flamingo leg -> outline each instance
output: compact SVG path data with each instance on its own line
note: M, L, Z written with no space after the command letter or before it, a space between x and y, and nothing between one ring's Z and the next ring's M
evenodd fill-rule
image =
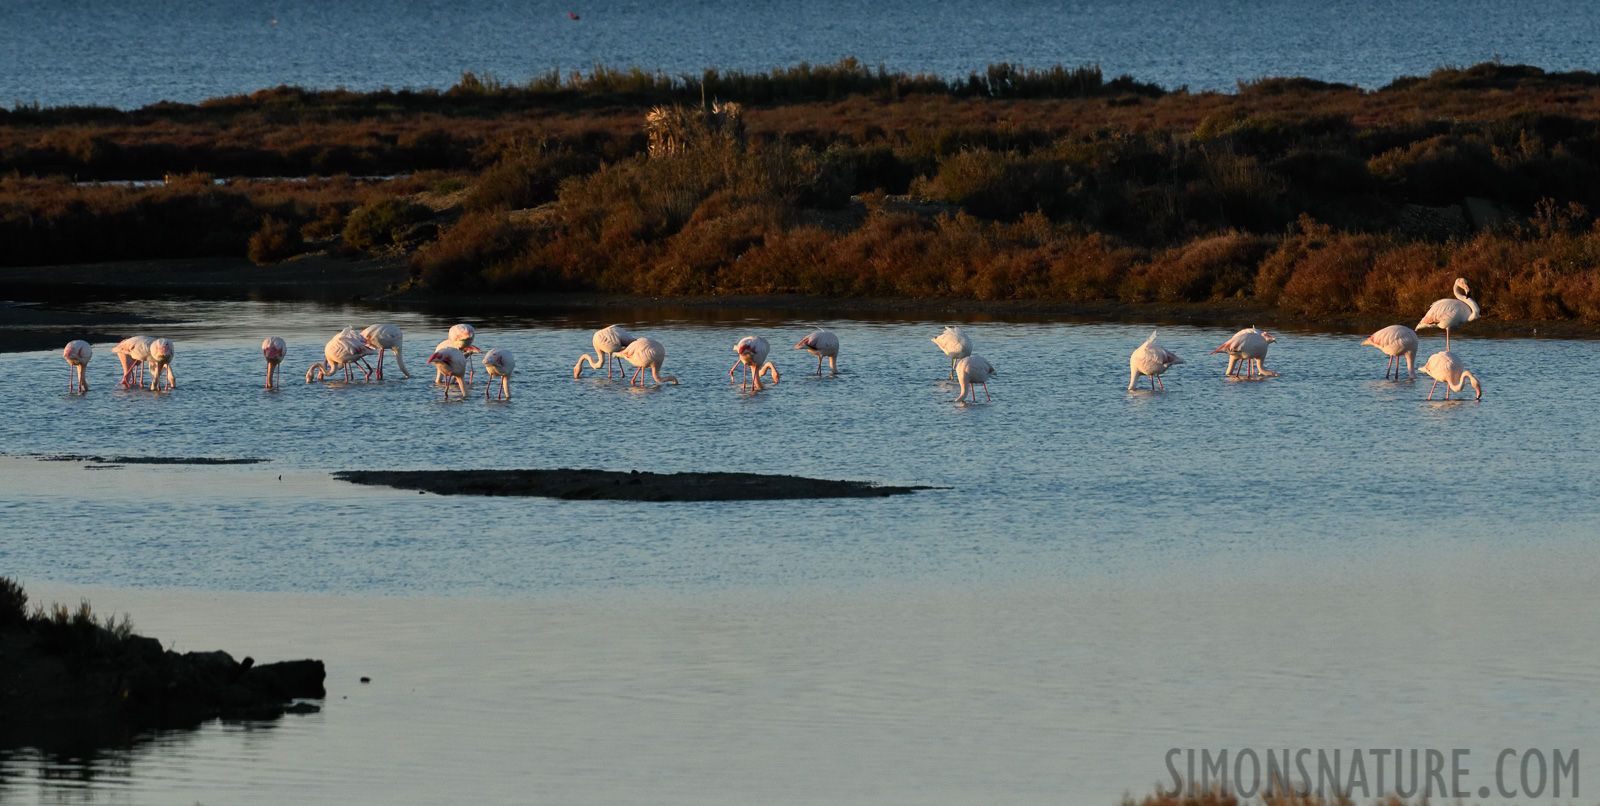
M1152 376L1152 378L1157 385L1161 391L1164 391L1164 385L1161 380L1159 376Z
M1450 328L1445 328L1446 336L1446 352L1450 351Z
M836 357L831 355L828 357L830 370L830 375L837 376Z

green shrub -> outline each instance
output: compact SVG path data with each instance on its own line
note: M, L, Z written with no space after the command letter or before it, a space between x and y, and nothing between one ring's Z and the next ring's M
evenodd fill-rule
M376 201L359 208L349 215L343 231L344 240L348 245L361 249L373 249L391 244L396 229L431 217L432 213L428 208L395 198L389 198Z

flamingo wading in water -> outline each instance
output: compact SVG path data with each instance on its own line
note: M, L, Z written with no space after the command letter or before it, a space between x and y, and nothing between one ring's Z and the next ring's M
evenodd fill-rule
M620 360L619 353L634 341L636 337L628 333L622 326L614 324L596 331L593 335L591 342L597 354L592 358L586 354L582 355L573 369L573 378L579 378L586 362L590 368L598 369L603 363L607 370L607 379L612 377L612 359Z
M498 377L501 382L500 393L496 394L497 399L503 396L508 401L511 396L508 385L509 379L515 370L515 360L508 350L501 348L493 348L483 353L482 361L488 376L485 387L485 397L487 398L494 379Z
M985 391L986 401L992 400L987 390L987 380L998 373L987 360L977 355L969 355L958 362L955 369L955 374L960 385L960 394L954 402L963 403L968 391L971 390L972 402L976 404L976 389L980 384Z
M73 340L66 345L63 351L63 359L68 363L72 373L72 379L69 384L69 393L75 393L82 394L88 392L86 369L93 353L92 347L88 342L80 340Z
M428 358L428 363L434 364L440 373L447 377L444 386L444 399L448 400L452 381L460 389L463 401L468 393L465 379L469 363L465 355L460 349L448 344L443 344Z
M173 343L169 340L164 338L158 338L151 342L149 350L149 362L152 366L151 375L152 386L150 390L155 391L160 388L163 371L166 377L166 388L170 390L175 389L175 378L171 365L175 352Z
M665 352L664 347L657 341L647 338L637 338L618 355L637 368L629 384L644 386L640 381L643 370L648 367L655 382L660 385L670 380L676 386L679 382L675 376L660 374L659 370L664 362Z
M1151 380L1152 392L1159 386L1163 392L1165 386L1161 382L1159 376L1175 365L1185 363L1180 357L1156 343L1157 333L1153 331L1147 340L1130 355L1130 383L1127 390L1134 390L1139 376L1148 376Z
M1402 325L1391 325L1374 333L1362 342L1361 346L1372 346L1377 348L1389 357L1389 364L1386 368L1385 380L1389 378L1391 369L1395 380L1400 380L1400 360L1404 357L1409 377L1414 379L1416 373L1415 362L1418 345L1418 336L1412 329Z
M281 337L267 337L261 345L262 353L267 366L265 388L270 389L277 388L279 366L286 355L286 343Z
M1211 353L1225 352L1230 358L1225 375L1235 375L1237 362L1244 361L1245 378L1258 374L1263 377L1276 377L1278 373L1266 370L1263 363L1270 344L1277 342L1274 337L1256 328L1252 327L1239 331Z
M1460 392L1464 384L1470 382L1475 394L1475 400L1481 400L1482 394L1481 387L1478 380L1471 372L1466 370L1463 362L1449 350L1432 354L1422 369L1424 373L1434 379L1427 399L1431 401L1435 389L1440 382L1446 383L1445 400L1449 400L1449 392L1454 391Z
M755 391L764 390L760 378L763 373L770 371L774 385L779 382L779 373L774 364L767 360L771 345L764 338L756 336L747 336L740 340L734 348L738 358L729 371L730 382L735 371L743 367L750 373L750 383ZM741 376L741 389L747 385Z
M361 336L378 348L378 362L376 374L378 380L383 380L384 354L386 350L392 352L397 366L405 378L410 378L409 373L403 362L402 355L403 333L399 326L384 323L371 325L361 332Z
M149 350L153 339L146 336L134 336L121 341L112 351L118 356L123 372L121 384L124 388L142 385L144 363L149 360ZM136 380L135 371L139 372Z
M817 375L821 376L822 360L825 356L829 363L830 375L837 375L836 360L839 348L839 341L836 335L825 329L818 329L809 334L795 345L795 349L804 349L818 357Z
M367 378L371 378L372 371L357 363L364 358L377 352L376 348L351 327L347 327L327 342L324 349L325 363L315 363L307 370L306 383L311 383L313 379L322 380L342 369L346 383L352 381L352 366L360 368Z
M1434 327L1444 329L1446 336L1446 352L1450 351L1451 328L1479 319L1480 310L1478 304L1466 295L1470 292L1465 278L1457 278L1453 285L1454 299L1441 299L1434 302L1417 326L1416 330Z
M460 323L451 327L448 332L446 342L466 356L482 352L481 348L474 346L475 330L470 324ZM450 381L445 379L446 373L440 368L436 373L436 383L442 381L448 385ZM467 366L467 384L471 383L475 374L470 361Z
M951 361L951 368L950 379L957 378L956 367L957 362L971 355L973 346L969 338L957 327L947 327L939 336L931 339Z

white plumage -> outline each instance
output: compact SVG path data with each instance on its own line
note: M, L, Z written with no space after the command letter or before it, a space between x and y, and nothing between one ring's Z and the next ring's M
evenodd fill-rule
M509 390L509 380L515 369L515 361L511 353L503 348L494 348L484 352L482 362L489 377L486 381L485 390L486 399L494 378L498 377L501 381L500 392L497 396L509 400L511 396Z
M126 388L142 384L144 364L149 358L149 349L153 339L146 336L135 336L122 340L112 351L117 355L122 366L123 374L121 385ZM139 373L138 378L134 376L135 370Z
M314 377L319 380L323 379L342 369L347 382L352 380L352 366L360 368L366 377L370 379L372 373L370 369L357 363L367 356L375 354L378 350L352 327L347 327L328 341L324 349L325 363L315 363L308 370L305 382L310 383Z
M286 344L283 339L275 336L265 338L261 346L263 357L267 365L267 374L265 387L271 389L277 386L278 369L286 354Z
M1158 377L1174 365L1185 363L1180 357L1156 343L1157 333L1153 331L1147 340L1130 355L1130 381L1128 389L1133 391L1139 376L1150 376L1152 391L1159 386L1164 392L1164 386Z
M427 362L435 365L439 373L446 377L444 384L444 398L448 400L451 382L454 382L460 390L464 400L467 393L465 377L467 375L469 362L463 352L446 341L431 354Z
M770 372L774 383L779 383L779 373L774 364L766 359L771 349L769 342L760 336L748 336L741 339L734 347L737 357L735 364L729 370L730 381L735 371L743 367L750 373L749 384L757 391L764 390L760 378L763 373ZM748 384L741 377L741 388Z
M69 384L69 392L84 393L88 391L86 375L86 368L92 357L93 353L92 347L88 342L80 340L73 340L66 344L63 351L63 359L68 363L72 373L72 379Z
M1444 329L1446 334L1446 353L1450 350L1451 329L1467 322L1474 321L1479 318L1480 309L1476 302L1467 296L1469 290L1468 285L1464 278L1457 278L1453 285L1454 299L1442 299L1434 302L1417 326L1417 330L1433 327Z
M1261 330L1253 327L1239 331L1211 353L1223 352L1229 356L1229 363L1224 375L1235 375L1237 363L1243 360L1246 378L1256 374L1275 377L1278 373L1265 370L1264 361L1270 344L1276 342L1275 338Z
M974 405L976 401L976 387L981 385L985 391L986 401L991 400L987 388L987 380L997 374L996 370L987 360L977 355L970 355L957 362L954 373L960 385L961 393L954 402L961 403L970 389Z
M175 389L175 378L171 365L175 352L174 345L170 340L163 338L157 338L150 342L148 360L152 367L151 374L152 385L150 390L154 391L160 389L163 370L165 373L167 390Z
M575 379L580 377L582 368L587 363L590 368L599 368L603 363L607 370L607 377L612 378L612 361L624 349L636 339L621 326L614 324L596 331L593 335L591 342L597 354L592 358L586 354L581 356L574 368L573 373Z
M971 355L973 346L969 338L957 327L947 326L939 336L931 339L951 361L951 369L950 378L956 378L956 365L958 361Z
M676 376L660 374L660 370L664 362L665 352L664 347L658 342L649 338L637 338L617 355L637 368L629 384L642 385L641 376L644 369L649 368L656 383L661 384L667 381L678 384Z
M1481 399L1482 393L1478 379L1470 372L1466 370L1462 361L1449 350L1432 354L1421 370L1435 380L1426 399L1431 400L1435 389L1440 382L1446 383L1447 389L1444 399L1448 400L1450 391L1460 391L1465 383L1469 382L1474 390L1476 399Z
M384 352L389 351L393 353L397 366L405 378L410 378L409 373L402 360L403 333L400 327L392 324L383 323L371 325L360 333L367 341L378 348L377 356L378 360L376 372L378 380L383 380Z
M1400 378L1400 359L1404 356L1409 376L1414 379L1416 373L1415 362L1419 341L1417 335L1412 329L1402 325L1391 325L1374 333L1362 342L1362 346L1372 346L1377 348L1389 357L1389 365L1386 369L1385 379L1389 377L1391 368L1396 381Z
M818 329L809 334L796 344L794 349L804 349L818 357L817 375L821 375L822 360L825 356L829 362L830 374L837 375L836 361L839 348L839 340L835 334L825 329Z

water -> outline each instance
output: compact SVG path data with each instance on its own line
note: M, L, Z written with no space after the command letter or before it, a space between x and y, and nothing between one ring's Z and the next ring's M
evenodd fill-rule
M161 0L127 4L104 0L0 0L0 102L109 105L130 108L162 100L191 101L285 84L324 88L448 88L467 68L520 82L549 69L587 69L596 62L692 75L707 67L762 69L854 56L895 69L959 76L1001 60L1034 65L1100 63L1109 75L1126 73L1170 87L1232 90L1237 80L1269 75L1304 75L1374 88L1402 75L1499 58L1557 69L1592 69L1600 22L1588 3L1421 0L1417 2L1225 0L1026 3L893 0L863 4L833 0L756 4L719 0L572 2L397 0L230 0L201 4Z
M426 803L470 797L482 803L1111 803L1162 778L1168 747L1469 747L1481 768L1500 747L1593 747L1597 654L1583 634L1595 611L1592 537L1597 528L1595 342L1461 337L1456 350L1485 384L1484 402L1425 402L1428 383L1381 381L1383 357L1348 334L1283 331L1267 362L1282 378L1228 382L1212 350L1230 329L1162 327L1162 343L1190 361L1167 374L1167 393L1125 392L1127 356L1152 326L1041 321L970 321L962 325L998 369L990 403L958 408L946 361L929 341L944 321L828 321L843 341L839 378L816 378L814 358L788 349L814 322L733 311L479 318L479 345L509 347L519 359L512 403L443 400L421 360L455 318L304 304L153 302L125 307L187 323L159 328L176 342L179 389L166 395L116 389L111 345L97 345L88 397L66 396L67 368L53 352L0 355L8 416L0 427L0 562L41 600L90 600L183 650L223 648L263 660L311 656L329 662L327 710L274 723L161 734L89 755L0 755L0 796L9 801ZM948 487L880 500L658 504L443 497L342 484L327 475L341 468L576 467L770 472ZM298 376L339 326L391 320L406 329L411 380L306 386ZM644 390L570 372L594 328L618 320L663 342L678 385ZM749 332L767 336L785 380L754 396L728 384L733 344ZM260 457L260 465L92 467L16 456L24 453ZM290 342L282 391L263 391L258 344L270 332Z

